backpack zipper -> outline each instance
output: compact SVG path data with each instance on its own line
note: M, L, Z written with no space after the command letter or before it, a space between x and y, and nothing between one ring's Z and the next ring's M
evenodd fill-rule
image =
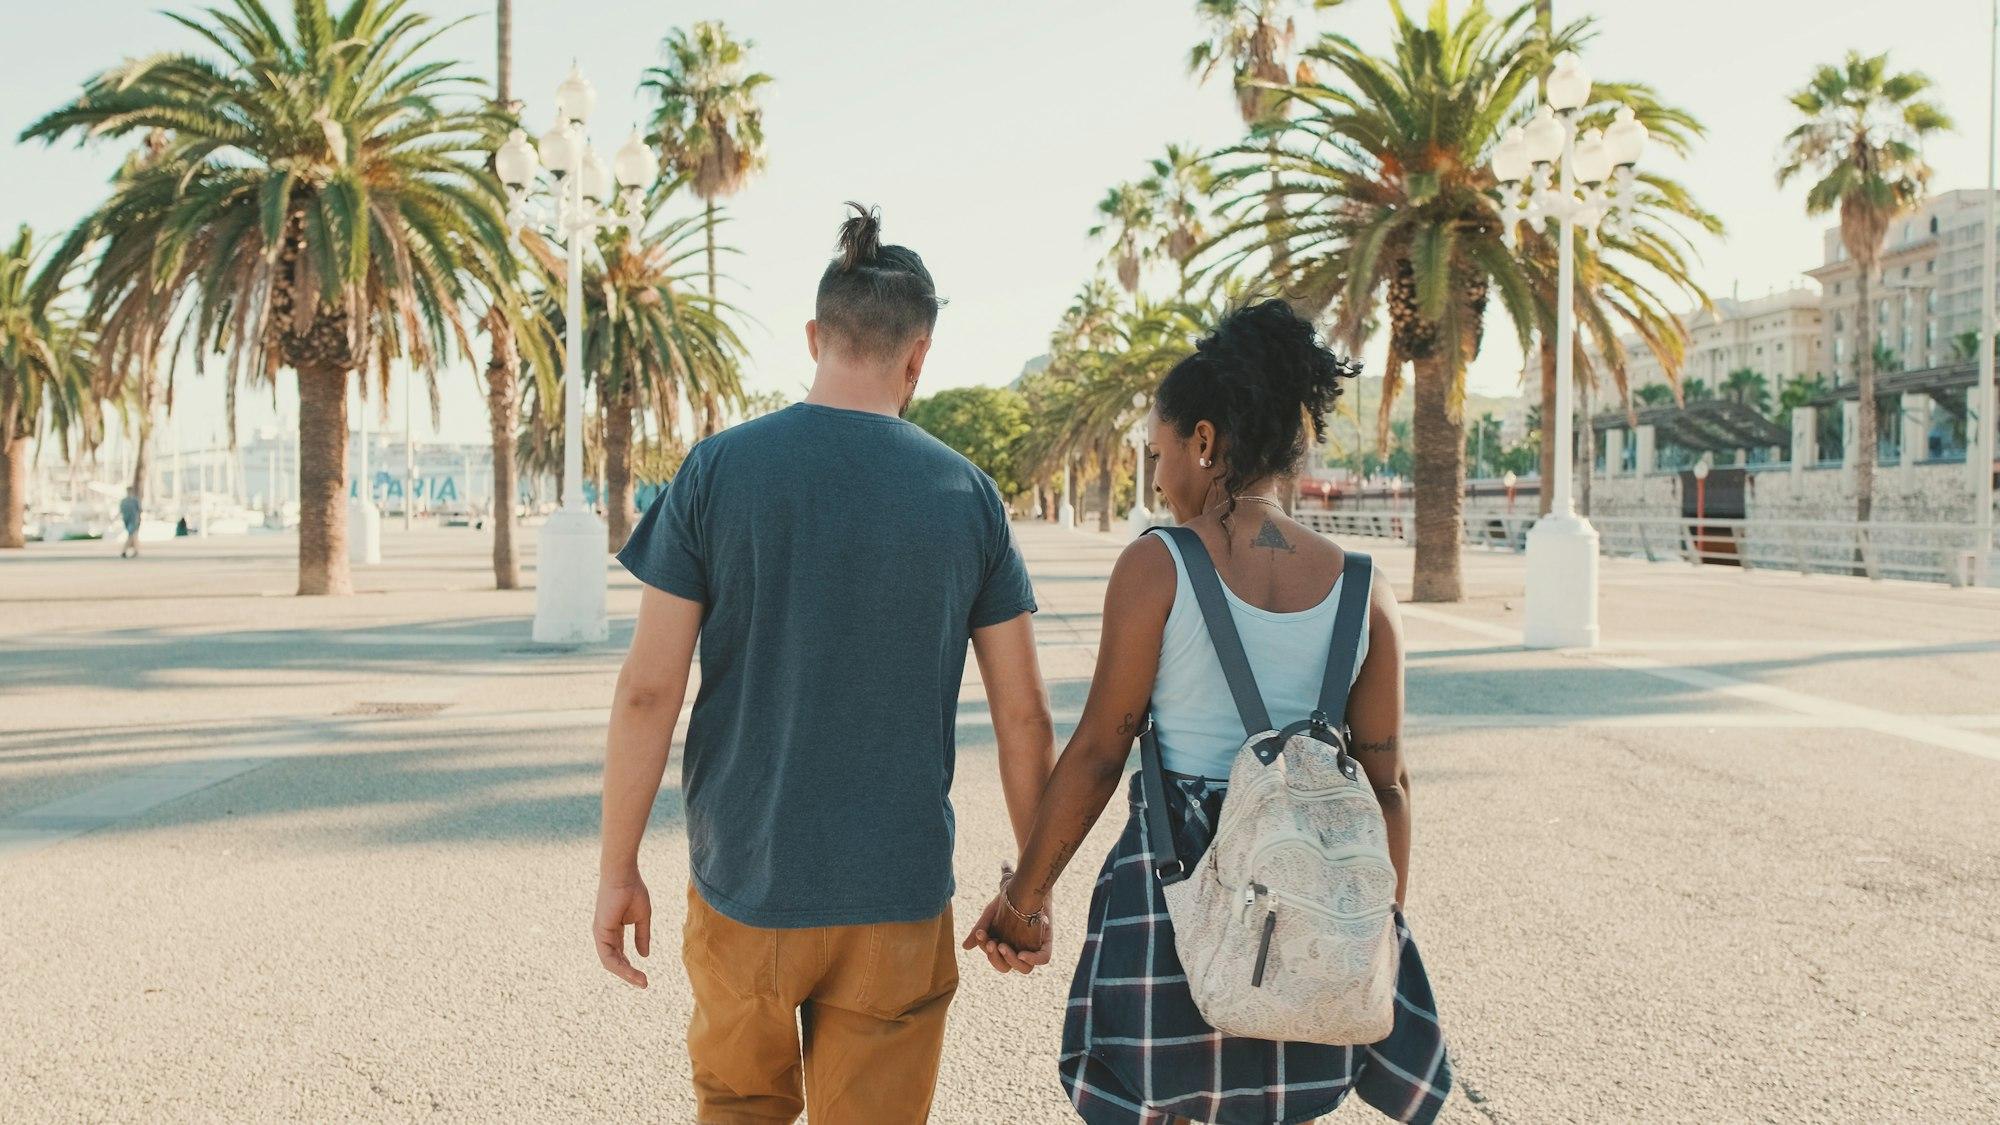
M1263 927L1257 956L1251 981L1252 987L1260 987L1265 974L1266 965L1276 926L1276 912L1274 908L1267 912Z

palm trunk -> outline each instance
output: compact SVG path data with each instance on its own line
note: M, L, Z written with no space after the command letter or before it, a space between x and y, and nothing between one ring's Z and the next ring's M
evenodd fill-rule
M708 295L712 306L717 297L718 287L717 251L715 233L715 205L712 199L706 199L704 228ZM707 438L720 430L720 400L713 388L704 390L701 405L701 437Z
M337 367L301 367L297 372L300 403L299 428L300 476L299 595L344 595L352 593L347 540L347 372Z
M1112 438L1099 448L1098 455L1100 468L1098 492L1099 496L1098 528L1100 532L1107 533L1111 530L1111 521L1116 461L1115 451L1116 439Z
M1859 397L1857 417L1857 433L1850 438L1858 443L1854 455L1857 520L1865 523L1871 519L1877 451L1877 407L1874 390L1876 372L1869 281L1876 267L1874 254L1857 257L1859 271L1856 281L1858 303L1856 315L1857 349L1857 389Z
M143 506L147 499L157 383L156 375L150 369L142 372L139 384L140 408L131 490Z
M604 429L603 445L605 488L605 503L609 550L614 553L621 549L629 537L634 520L634 484L631 461L633 420L635 405L633 392L628 383L617 395L600 398Z
M1414 445L1413 488L1415 507L1415 559L1414 600L1421 602L1456 602L1463 599L1460 552L1465 479L1463 418L1454 416L1449 403L1453 373L1443 344L1430 357L1414 361L1412 437Z
M1553 332L1545 331L1540 334L1541 394L1541 416L1539 462L1538 515L1547 516L1552 508L1552 494L1555 471L1555 442L1552 436L1552 427L1557 409L1557 356ZM1642 473L1647 469L1641 466Z
M21 405L16 401L8 401L0 409L0 549L19 549L25 547L24 509L27 491L28 443L26 437L17 433Z
M511 0L497 0L497 71L495 93L502 112L511 112L511 51L512 7Z
M513 336L504 316L494 309L487 318L492 351L487 368L489 427L491 445L492 487L493 563L496 589L517 589L521 585L514 540L516 504L518 485L516 474L516 425L518 414L519 363Z

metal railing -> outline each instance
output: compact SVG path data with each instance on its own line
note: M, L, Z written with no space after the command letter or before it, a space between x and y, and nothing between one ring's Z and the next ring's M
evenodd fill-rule
M1599 517L1591 520L1599 535L1603 555L1789 571L1931 581L1957 586L1977 583L1977 529L1959 524L1666 517ZM1304 511L1295 517L1313 530L1337 537L1379 538L1408 542L1414 538L1414 514L1394 511ZM1525 550L1527 533L1537 516L1475 512L1465 515L1463 538L1467 544L1517 552Z

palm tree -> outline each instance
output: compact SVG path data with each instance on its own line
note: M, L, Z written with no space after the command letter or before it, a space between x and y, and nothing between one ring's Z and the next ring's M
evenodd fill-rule
M1151 209L1162 231L1157 250L1176 267L1179 277L1178 293L1185 295L1189 285L1189 264L1206 238L1205 220L1217 178L1205 154L1191 146L1169 143L1163 156L1151 161L1151 174L1141 184L1141 190L1149 197Z
M662 40L663 65L647 69L640 86L658 99L649 127L668 167L689 178L693 192L703 201L707 242L707 291L712 302L717 296L716 244L717 200L738 192L766 160L758 91L772 79L767 74L746 71L747 55L754 42L733 40L721 21L699 21L688 30L674 29ZM705 397L701 401L703 437L716 431L721 425L721 400Z
M1271 278L1282 280L1289 274L1288 247L1283 225L1286 215L1283 199L1275 190L1280 166L1277 131L1285 121L1287 97L1282 88L1294 78L1292 51L1297 27L1290 10L1304 5L1297 0L1195 0L1196 13L1206 29L1206 37L1189 51L1188 70L1204 83L1222 68L1230 72L1240 118L1248 129L1264 138L1269 159L1266 168L1274 190L1266 199L1266 244ZM1310 0L1313 10L1336 7L1343 0ZM1303 82L1303 71L1295 76Z
M1659 406L1672 404L1675 400L1675 388L1664 382L1645 385L1632 390L1629 397L1636 403L1647 406Z
M741 401L740 358L744 346L729 320L739 314L731 305L705 297L698 286L702 275L696 260L703 252L703 223L697 216L658 221L658 207L680 185L662 184L649 199L650 226L638 237L627 237L622 231L600 237L597 259L585 265L584 369L593 381L602 433L603 472L609 547L614 551L625 545L633 520L635 437L645 438L641 413L650 414L663 445L677 448L681 401ZM558 356L564 317L558 295L566 291L566 262L539 238L526 242L548 279L543 298L544 354ZM550 386L557 376L551 369L546 375Z
M1111 242L1109 258L1120 286L1129 294L1138 290L1143 259L1149 254L1161 228L1146 187L1141 183L1127 182L1111 188L1095 208L1103 220L1088 231L1091 238L1109 238Z
M479 169L499 124L453 62L421 59L435 33L428 18L408 11L406 0L355 0L336 14L325 0L295 0L293 28L282 29L260 0L234 0L234 11L171 17L219 51L221 60L164 52L113 67L87 82L82 96L29 126L22 138L119 136L156 127L173 131L158 161L122 180L63 246L68 255L103 240L91 280L94 309L110 307L135 285L189 298L189 334L198 354L226 354L231 384L271 382L281 366L295 371L300 399L301 499L299 594L350 593L346 546L347 393L354 374L386 388L392 363L401 359L432 380L450 345L471 355L464 307L469 275L496 279L506 274L507 234L496 181Z
M1463 597L1459 555L1465 467L1463 401L1466 368L1480 347L1486 303L1496 293L1508 310L1524 348L1536 315L1530 279L1504 241L1486 155L1546 64L1549 45L1524 25L1526 8L1498 18L1474 0L1454 22L1443 4L1433 5L1425 23L1417 24L1392 0L1392 57L1383 60L1345 37L1328 34L1305 54L1344 81L1339 87L1314 82L1288 91L1303 108L1286 127L1278 158L1293 288L1322 308L1332 306L1332 337L1356 352L1386 310L1390 353L1382 391L1382 421L1400 389L1401 369L1406 360L1415 369L1414 488L1417 500L1415 598L1450 602ZM1221 237L1249 242L1263 233L1247 219ZM1580 26L1559 34L1552 47L1564 50L1579 34ZM1260 154L1253 144L1235 150L1246 163ZM1256 246L1238 246L1238 260Z
M1809 216L1838 211L1841 242L1857 266L1855 328L1860 435L1876 432L1875 376L1877 363L1870 297L1886 232L1894 219L1920 203L1932 171L1920 153L1925 138L1953 127L1950 118L1937 103L1924 96L1932 82L1920 72L1890 73L1887 53L1869 56L1851 50L1841 64L1822 65L1789 100L1804 118L1782 141L1777 179L1780 187L1796 179L1811 179L1805 202ZM1853 451L1858 521L1872 518L1876 443L1862 439Z
M515 286L504 285L490 298L483 324L489 343L489 357L485 368L492 474L493 563L496 589L517 589L520 583L514 539L517 498L515 435L519 412L520 357L507 309L525 304ZM495 112L510 118L515 115L511 91L512 0L497 0Z
M1829 388L1823 375L1816 374L1811 376L1796 376L1784 382L1778 396L1779 412L1777 416L1779 423L1789 429L1793 412L1798 408L1827 393Z
M1747 367L1734 369L1727 374L1721 386L1721 391L1724 397L1739 404L1747 406L1762 414L1768 413L1770 406L1770 391L1768 381L1764 375Z
M30 230L23 225L12 242L0 246L0 548L22 548L25 544L24 509L26 498L29 442L39 435L54 434L66 445L95 444L103 432L97 398L92 388L96 347L89 333L61 311L47 306L47 286L35 284L39 254Z

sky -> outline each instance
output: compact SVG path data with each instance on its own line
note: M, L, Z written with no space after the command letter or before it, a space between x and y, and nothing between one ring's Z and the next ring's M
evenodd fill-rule
M881 206L886 237L921 252L948 300L920 390L1008 382L1040 351L1068 299L1099 265L1106 249L1088 238L1095 204L1114 182L1139 177L1170 140L1215 148L1241 135L1226 76L1201 87L1185 72L1186 53L1201 33L1189 0L1017 0L1004 4L935 0L589 0L515 0L514 88L536 130L552 115L553 89L575 61L600 92L593 135L607 157L645 112L635 87L667 29L718 16L753 43L752 64L775 78L765 91L769 168L728 204L726 294L749 314L750 388L799 397L812 376L802 331L847 198ZM1776 188L1774 151L1794 115L1784 96L1849 48L1890 52L1894 65L1926 71L1959 129L1929 148L1937 190L1979 186L1986 177L1989 14L1976 0L1555 0L1556 20L1598 19L1585 62L1596 76L1650 83L1709 127L1694 159L1669 166L1729 228L1723 239L1701 239L1698 277L1713 296L1753 296L1798 284L1819 259L1821 221L1803 215L1803 187ZM60 4L9 3L10 64L0 88L0 229L24 222L49 235L74 222L103 192L120 150L15 144L21 128L71 95L86 76L125 57L199 45L159 12L194 6L145 0L69 0ZM486 426L477 362L459 357L441 375L443 426L435 431L418 396L417 438L483 441ZM490 78L495 58L491 5L470 0L416 0L420 10L466 21L442 38L439 50ZM1388 0L1351 0L1324 13L1299 3L1301 38L1336 30L1372 48L1387 42ZM214 366L204 380L184 374L177 390L181 435L191 446L222 430L224 391ZM1504 395L1520 387L1521 358L1497 313L1470 379L1476 392ZM295 409L290 387L241 401L238 428L247 436ZM402 395L391 393L392 427L402 426ZM1380 340L1363 357L1379 365Z

